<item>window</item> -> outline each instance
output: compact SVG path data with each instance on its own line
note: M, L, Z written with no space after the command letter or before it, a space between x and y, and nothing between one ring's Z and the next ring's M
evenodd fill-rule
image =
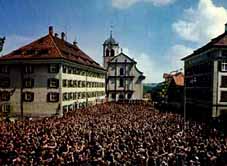
M120 82L119 87L123 87L124 85L124 81L121 77L120 80Z
M3 88L9 88L10 86L10 82L9 78L0 78L0 87Z
M10 99L10 93L6 91L3 91L1 94L1 101L9 101Z
M59 80L54 78L50 78L52 79L48 79L48 87L51 88L58 88L59 86ZM64 81L64 80L63 79L63 81Z
M73 93L68 93L68 98L69 100L73 99Z
M221 64L221 71L227 71L227 61L223 61Z
M68 80L68 85L69 87L73 87L73 80Z
M124 75L124 69L122 68L120 68L120 75Z
M30 92L24 92L23 95L23 101L28 102L30 102L34 101L34 93Z
M10 113L10 104L6 103L5 102L2 106L2 112L5 113Z
M111 98L115 100L116 98L116 94L114 93L112 93Z
M78 99L82 98L81 97L81 92L78 92Z
M77 80L74 80L73 82L73 86L76 87L77 87Z
M67 87L67 80L64 79L63 82L63 87Z
M221 79L221 87L227 87L227 76L222 76Z
M49 73L58 73L59 71L59 66L56 64L50 64L49 67Z
M111 50L111 56L114 56L115 54L114 50L112 48Z
M34 79L30 78L25 78L23 82L23 87L26 88L33 88L34 86Z
M68 67L68 74L72 74L73 73L73 69L70 67Z
M81 81L78 81L78 87L81 87Z
M25 73L33 73L34 71L34 67L31 65L25 65L24 70Z
M227 50L223 50L222 52L222 56L225 57L227 57Z
M127 99L131 99L132 95L130 92L127 96Z
M106 56L109 56L109 50L107 48L106 52Z
M68 94L67 93L63 93L63 101L69 100L68 99Z
M59 100L59 93L55 92L51 92L47 94L47 101L50 102L58 102Z
M73 100L76 100L77 98L77 92L74 92L73 95Z
M9 73L9 69L7 65L1 65L0 68L0 73Z
M227 91L221 91L221 102L227 102Z
M67 66L64 65L63 68L63 73L67 73Z

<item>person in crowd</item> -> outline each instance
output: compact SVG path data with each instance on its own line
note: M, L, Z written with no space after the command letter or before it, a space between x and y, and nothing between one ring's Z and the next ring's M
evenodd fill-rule
M32 119L30 120L10 122L0 122L0 165L62 165L101 166L105 165L110 166L141 166L159 166L192 165L190 166L223 165L227 165L227 138L217 130L209 127L205 124L193 121L184 121L183 117L177 114L171 113L165 113L154 111L149 106L142 102L123 103L107 103L72 111L67 113L61 118L57 117L45 118L37 120Z

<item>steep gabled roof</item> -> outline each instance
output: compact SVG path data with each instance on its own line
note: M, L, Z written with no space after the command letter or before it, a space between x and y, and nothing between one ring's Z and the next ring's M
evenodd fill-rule
M185 60L194 56L207 50L211 48L227 48L227 32L224 33L213 39L208 43L202 47L194 51L192 54L185 57L180 60Z
M93 67L104 70L100 65L91 58L85 53L76 45L74 45L64 40L50 34L47 35L37 40L32 42L31 43L13 51L10 53L1 57L0 56L0 61L3 60L18 60L29 59L33 60L38 59L63 59L75 62L92 67Z

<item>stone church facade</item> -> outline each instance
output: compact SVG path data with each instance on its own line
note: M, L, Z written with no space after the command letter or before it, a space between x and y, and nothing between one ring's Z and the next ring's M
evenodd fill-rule
M103 45L103 65L106 70L107 70L106 79L106 93L108 101L129 100L141 100L143 97L143 86L142 82L145 78L145 77L141 71L136 66L137 62L121 51L118 50L120 50L119 43L117 43L115 39L112 36L112 32L110 36L107 40L106 39Z

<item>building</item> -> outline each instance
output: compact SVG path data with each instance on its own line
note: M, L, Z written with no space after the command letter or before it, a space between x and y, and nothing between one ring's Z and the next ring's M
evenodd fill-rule
M49 28L49 33L43 37L6 55L0 57L0 90L5 93L1 93L1 107L3 112L6 108L11 109L11 114L15 115L30 116L49 116L57 114L62 115L64 111L69 111L77 108L86 106L91 104L95 104L97 100L105 99L105 77L106 71L78 47L76 42L70 43L65 40L65 33L61 32L61 37L59 38L57 33L54 34L52 25ZM10 95L10 91L14 90L14 93Z
M136 66L137 62L122 52L123 51L119 52L119 45L116 41L112 36L112 32L109 38L104 42L103 47L103 57L104 67L107 71L106 80L106 93L108 100L108 101L129 100L141 100L143 97L143 86L142 82L145 78L142 72L138 70Z
M185 113L186 117L193 117L203 119L215 118L221 115L227 114L227 23L225 26L225 32L219 36L213 39L208 43L204 46L196 50L190 55L182 59L184 61L185 73Z
M166 93L167 99L167 106L168 110L174 112L183 113L184 95L184 76L182 72L175 71L168 74L164 73L163 77L165 80L167 84L167 89Z
M169 111L173 112L182 113L183 112L184 96L184 76L182 72L178 71L174 71L170 73L165 73L163 74L163 78L166 80L162 82L157 84L152 90L151 93L153 102L154 102L156 108L162 111Z

